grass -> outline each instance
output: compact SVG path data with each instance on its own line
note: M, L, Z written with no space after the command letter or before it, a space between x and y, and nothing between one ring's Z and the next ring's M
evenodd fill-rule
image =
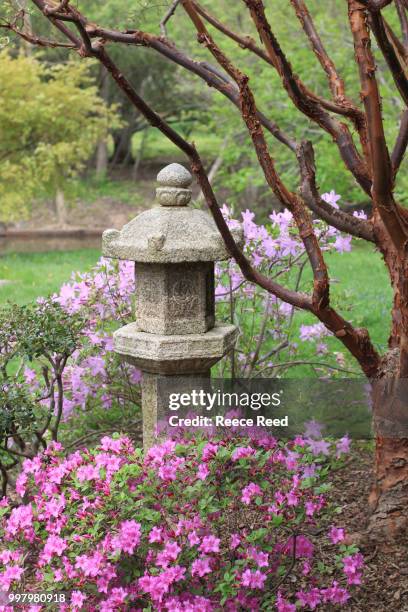
M325 258L328 265L331 282L331 302L338 312L355 327L363 327L368 329L372 341L377 350L381 353L385 351L390 330L391 322L392 291L389 284L387 271L384 263L379 253L375 252L372 246L365 243L355 242L351 253L340 254L336 253L326 254ZM295 314L294 323L295 334L293 340L299 344L298 360L307 361L333 363L333 354L337 357L338 366L360 373L360 366L338 339L331 337L324 340L330 350L328 356L318 357L315 352L313 343L300 341L298 333L301 324L309 325L318 322L310 313L300 311ZM290 368L289 375L293 377L305 377L313 375L313 365L301 365ZM311 274L307 273L304 278L309 280L308 286L310 287ZM343 377L348 375L339 371L338 376Z
M332 304L340 313L356 327L366 327L369 331L373 342L379 350L384 350L390 330L391 318L392 292L389 284L387 271L383 260L370 244L354 241L352 252L342 254L334 253L326 254L325 258L329 269L329 273L332 283L331 288ZM308 324L315 322L315 318L307 313L297 313L297 322Z
M98 177L97 175L89 173L86 177L80 177L73 179L67 184L66 191L66 197L68 201L79 201L82 203L92 203L102 198L109 198L115 201L139 207L143 204L143 195L137 182L123 179L119 180L115 180L107 176Z
M62 284L70 279L72 272L78 270L82 272L88 271L97 261L100 256L100 250L85 249L74 251L61 251L34 253L8 254L0 257L0 279L12 282L0 285L0 303L11 302L21 304L29 302L40 296L46 296L57 291Z

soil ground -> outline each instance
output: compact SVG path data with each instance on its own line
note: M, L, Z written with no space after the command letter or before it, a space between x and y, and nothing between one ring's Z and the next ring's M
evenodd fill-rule
M408 533L396 543L378 547L372 544L360 544L360 549L365 558L365 567L363 584L355 590L353 597L346 608L347 612L408 612ZM372 463L372 452L360 449L353 452L350 460L345 467L334 474L331 498L335 504L343 509L336 523L345 527L348 533L360 532L365 528L367 513L367 500L371 485Z

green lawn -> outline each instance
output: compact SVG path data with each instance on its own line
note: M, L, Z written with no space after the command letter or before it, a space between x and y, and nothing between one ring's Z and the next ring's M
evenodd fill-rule
M372 341L377 349L381 353L386 349L391 323L392 292L388 280L387 270L380 255L368 244L356 242L353 246L352 252L341 254L336 253L326 254L326 258L332 283L331 288L332 304L345 319L349 321L356 327L364 327L368 329ZM299 341L298 330L302 323L309 325L317 322L311 313L297 312L294 319L295 329L293 341L298 342L299 350L296 360L333 363L333 356L329 355L321 357L316 356L313 343ZM351 371L360 372L359 365L339 340L333 337L323 340L329 348L330 353L341 353L345 359L344 365L339 357L339 365ZM292 377L307 377L313 375L313 365L299 365L291 368L288 374ZM339 376L348 376L340 371Z
M356 327L365 327L369 330L372 340L380 350L385 348L390 330L392 297L392 292L388 280L387 270L382 258L379 253L375 252L373 246L359 241L354 241L352 252L340 254L336 253L326 254L325 258L328 265L330 277L332 281L331 292L333 306L348 320ZM307 324L315 323L315 319L312 315L305 313L299 313L297 317L298 321ZM336 342L337 346L342 346Z
M0 257L0 279L12 282L0 285L0 304L9 301L20 304L24 304L41 296L45 296L58 290L61 284L69 280L73 271L87 272L97 261L100 256L100 250L86 250L34 253L8 254Z

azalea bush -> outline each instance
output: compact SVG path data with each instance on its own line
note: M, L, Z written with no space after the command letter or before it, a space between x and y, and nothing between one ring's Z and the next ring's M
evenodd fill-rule
M323 454L306 439L298 438L285 444L271 437L235 440L195 439L168 440L150 449L144 458L128 437L103 437L99 446L67 455L60 444L53 442L46 451L25 462L16 486L25 503L15 506L6 497L0 504L0 588L4 590L56 593L67 592L66 602L60 604L60 610L166 610L170 611L219 610L276 610L283 612L342 606L350 598L350 589L361 582L363 559L357 548L345 545L345 529L330 522L331 509L326 498L330 465L342 462L344 444L331 442L330 453ZM29 611L38 612L49 608L39 600Z
M281 376L294 365L305 343L312 343L318 356L325 356L326 363L322 363L321 373L328 366L330 372L330 365L336 366L336 360L329 357L329 349L325 340L330 334L322 323L297 326L294 319L295 309L257 286L247 282L234 260L216 264L218 315L240 326L241 333L232 359L223 361L219 374L233 374L239 377L264 376ZM304 271L308 260L303 243L299 236L291 213L287 211L269 214L269 224L257 225L253 211L245 210L240 221L242 225L245 241L244 252L255 268L269 277L295 290L311 291L312 279L305 278ZM345 235L316 218L313 222L315 232L323 251L343 253L352 250L351 236ZM233 217L233 211L225 204L221 209L231 228L239 224ZM340 196L333 191L322 195L326 202L337 208ZM356 217L365 217L364 212L355 212Z
M80 313L73 315L68 313L52 300L40 300L37 304L25 306L11 305L3 306L0 310L0 469L2 480L1 492L5 494L9 478L10 471L18 465L22 457L34 456L40 447L46 448L48 436L57 441L59 425L63 414L64 398L63 377L65 368L69 359L82 345L82 331L84 321ZM27 366L35 361L38 368L38 376ZM26 385L28 378L32 386Z

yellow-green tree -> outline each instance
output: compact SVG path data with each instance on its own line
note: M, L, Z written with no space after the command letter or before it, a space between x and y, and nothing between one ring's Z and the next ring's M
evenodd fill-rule
M28 214L33 202L38 196L46 191L61 192L67 180L82 170L86 161L90 158L99 139L118 124L115 108L109 108L99 96L94 82L89 73L90 64L76 61L48 66L32 57L21 56L12 57L7 50L0 52L0 81L2 85L0 91L0 221L9 222Z

